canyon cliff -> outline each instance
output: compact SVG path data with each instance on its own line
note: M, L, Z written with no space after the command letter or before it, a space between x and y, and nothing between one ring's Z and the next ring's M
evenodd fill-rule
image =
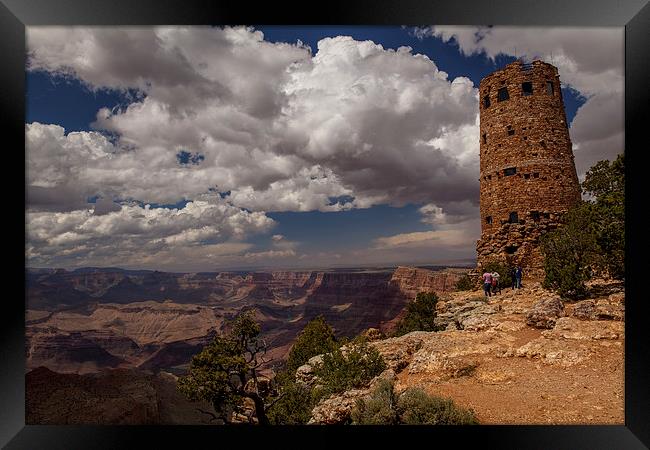
M111 368L159 370L181 373L186 369L191 357L223 330L224 323L242 311L254 308L264 337L270 346L269 357L275 363L285 358L295 337L311 319L322 314L338 336L354 336L371 327L389 331L407 303L419 292L448 292L466 270L455 268L436 270L407 267L387 271L294 271L195 273L169 273L153 271L131 271L119 269L29 270L27 274L26 348L27 368L46 367L57 372L84 374Z

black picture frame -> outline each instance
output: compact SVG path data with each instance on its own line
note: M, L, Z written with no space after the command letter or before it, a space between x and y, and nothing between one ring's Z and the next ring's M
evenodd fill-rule
M135 448L145 444L148 448L188 446L200 439L218 447L228 445L230 438L243 439L241 446L258 440L260 445L302 446L322 443L334 437L341 443L357 437L392 445L437 445L444 439L457 446L471 442L484 448L548 449L580 449L647 448L650 444L650 388L647 379L650 353L645 344L646 306L643 287L647 269L648 233L642 228L646 190L644 177L650 97L650 58L647 42L650 31L650 7L645 0L615 1L595 0L504 0L478 3L470 0L438 1L413 0L393 1L330 1L321 3L293 5L268 2L252 5L247 2L197 0L187 1L159 0L0 0L0 110L5 137L13 137L14 146L5 145L5 168L17 177L11 182L5 176L5 204L18 211L20 186L25 186L19 168L24 167L25 79L25 26L38 25L273 24L374 24L379 25L468 24L559 26L625 26L625 126L626 156L626 242L625 426L510 426L387 428L377 427L272 427L266 430L259 427L131 426L25 426L25 342L24 305L17 295L4 295L0 317L0 385L0 444L8 449ZM26 261L24 243L17 238L26 232L20 214L13 211L5 216L5 240L15 244L6 254L5 282L25 294L25 271L14 260Z

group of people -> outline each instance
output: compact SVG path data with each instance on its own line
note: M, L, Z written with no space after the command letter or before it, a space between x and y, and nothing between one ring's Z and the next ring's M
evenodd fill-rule
M500 279L500 275L497 271L491 272L486 271L482 276L484 288L485 296L489 297L493 294L501 293L501 290L499 281ZM521 281L523 273L523 269L519 264L515 267L511 267L510 274L512 282L512 289L518 289L522 287Z

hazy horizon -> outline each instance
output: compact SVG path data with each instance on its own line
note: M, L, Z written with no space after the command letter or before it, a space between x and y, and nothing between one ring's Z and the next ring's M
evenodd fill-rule
M99 266L53 267L35 266L26 266L26 270L64 270L70 272L87 269L109 270L114 269L128 271L144 271L174 273L208 273L231 272L238 272L293 271L327 271L331 270L344 271L348 269L351 271L373 269L379 269L392 270L398 267L410 267L425 268L429 267L470 268L475 266L476 261L449 260L447 261L429 262L427 263L403 262L392 264L362 265L353 265L345 264L326 266L302 266L298 267L294 266L276 267L252 266L230 267L214 268L211 270L189 271L177 270L166 270L147 267L131 267L115 265Z

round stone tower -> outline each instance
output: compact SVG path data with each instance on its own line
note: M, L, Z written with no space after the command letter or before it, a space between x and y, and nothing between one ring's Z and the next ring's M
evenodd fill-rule
M550 64L537 60L528 65L517 61L485 77L480 83L480 195L481 238L477 243L477 258L479 267L492 260L505 261L510 264L520 264L527 269L539 269L543 267L543 258L539 249L539 236L557 227L560 216L580 200L581 196L564 107L557 68Z

